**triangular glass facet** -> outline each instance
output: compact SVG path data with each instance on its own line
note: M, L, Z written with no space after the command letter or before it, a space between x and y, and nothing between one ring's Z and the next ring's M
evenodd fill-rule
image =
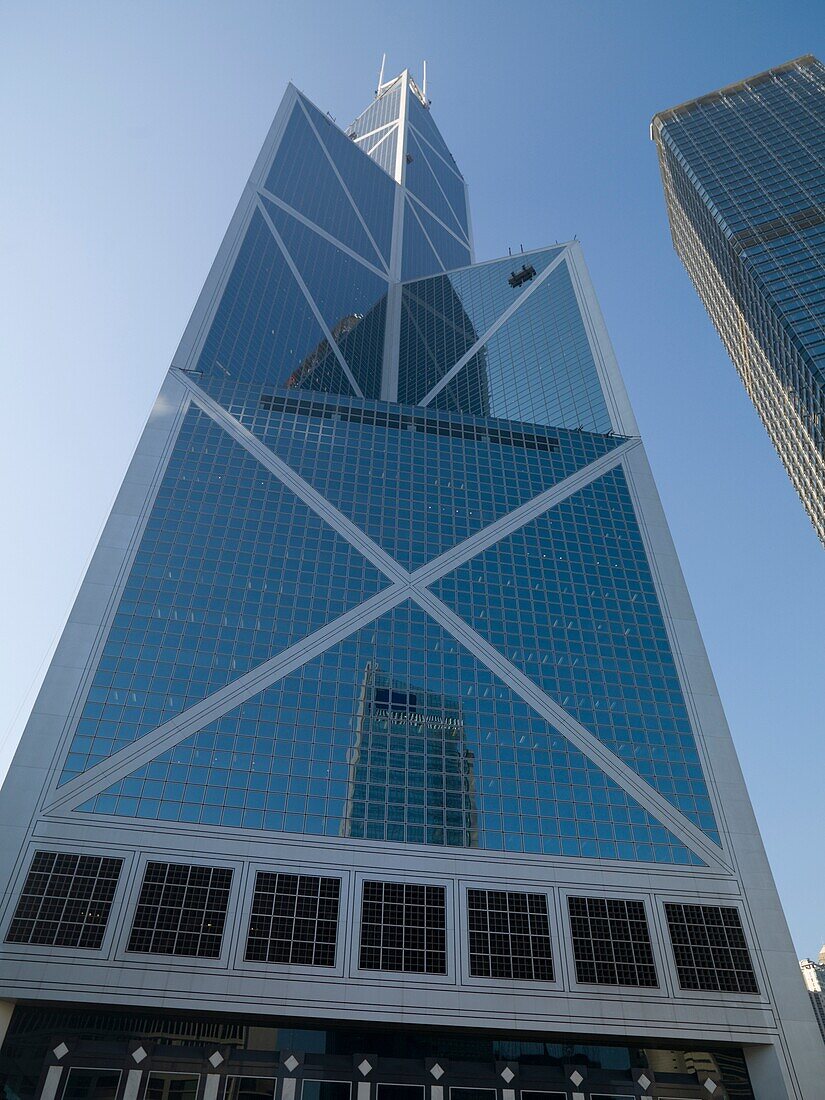
M81 811L139 818L401 842L695 866L703 862L416 605L407 601L83 804Z
M465 267L471 263L471 256L468 246L458 239L454 234L450 232L420 204L414 201L411 205L423 227L432 245L446 270L450 270Z
M300 104L296 102L266 179L265 188L324 230L375 265L380 265L380 260L312 128Z
M624 472L617 467L433 584L434 593L466 621L704 832L718 843L718 832L691 725Z
M388 264L392 240L392 226L396 186L395 182L329 119L307 100L302 97L302 102L318 132L362 217L369 228L379 250Z
M523 294L534 278L542 273L561 253L562 249L555 247L425 278L418 278L403 287L400 349L399 354L399 401L412 404L419 403L456 363ZM432 250L408 208L405 219L405 261L406 257L406 228L411 222L428 255ZM526 282L514 287L511 280L524 268L532 269L533 274Z
M374 339L366 351L364 340L355 337L354 330L370 316L371 336L375 336L380 313L385 310L388 282L297 220L273 203L263 198L267 210L314 302L340 349L349 333L352 337L347 343L348 350L358 357L358 372L379 371L384 346L374 346ZM366 354L370 363L362 362ZM383 321L380 325L383 334Z
M194 374L195 380L212 394L230 383L272 388L294 386L296 377L307 375L306 364L317 360L319 346L326 346L324 333L275 240L260 210L255 209L236 257L200 354ZM353 393L352 388L334 357L329 357L323 369L313 371L310 387L328 392Z
M88 769L332 620L389 584L387 579L206 414L193 407L187 413L144 532L91 685L62 776L63 782Z
M454 232L466 234L466 226L462 225L443 193L414 134L409 132L407 140L406 187L408 191Z

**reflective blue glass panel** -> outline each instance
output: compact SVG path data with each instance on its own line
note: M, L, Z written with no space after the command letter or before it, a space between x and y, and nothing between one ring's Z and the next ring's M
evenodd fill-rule
M415 129L420 137L426 140L435 151L439 155L460 175L458 168L451 152L435 123L430 110L423 105L414 94L409 94L408 119L409 125Z
M291 386L299 378L303 385L329 392L352 393L352 388L334 357L321 354L328 347L322 330L260 211L255 210L235 261L197 363L195 376L199 384L211 392L230 378L237 383L255 383L272 387Z
M435 274L443 269L441 263L424 233L421 225L412 212L412 203L407 199L404 212L401 279L418 279L423 276Z
M614 469L435 583L432 590L650 784L718 843L718 834L688 714L624 472Z
M387 281L267 200L263 199L266 208L311 297L327 325L342 354L345 340L347 349L353 356L353 363L344 356L354 375L366 378L370 396L380 394L380 377L383 352L383 313L386 307ZM323 341L323 355L305 361L300 377L292 380L296 388L316 388L310 381L322 364L326 370L326 360L332 353L328 343ZM370 319L363 332L356 337L355 331L369 314Z
M605 432L611 430L611 422L590 344L566 264L560 264L512 316L487 340L475 359L470 361L435 398L434 405L441 408L471 408L477 400L474 389L483 375L491 415L538 423Z
M513 305L530 285L530 280L520 288L509 285L512 274L527 265L539 275L561 253L561 248L549 248L515 257L475 266L430 279L418 279L405 285L402 292L401 336L399 350L399 402L417 404L508 308ZM478 407L464 406L464 411L471 412ZM416 230L423 239L420 228L416 223Z
M133 817L366 839L664 863L699 864L700 860L414 604L404 603L89 801L81 810Z
M619 437L532 429L526 433L522 425L508 422L479 420L387 404L344 401L306 394L299 400L277 397L228 405L242 423L402 565L413 570L618 445Z
M341 177L385 260L389 261L392 233L393 212L396 186L395 182L382 170L326 116L319 111L309 101L302 97L302 101L324 145L330 154Z
M351 125L346 132L349 137L364 148L364 136L399 118L402 84L400 77L393 86L382 92Z
M62 782L87 769L385 587L388 581L203 412L191 407L184 422L143 535L95 673L62 776Z
M376 163L395 179L398 132L397 127L388 132L382 132L366 140L362 146L371 158Z
M466 235L466 219L463 223L450 204L442 188L431 170L427 157L411 131L407 136L407 154L405 179L407 190L412 194L448 227L457 233Z
M266 179L265 188L324 230L375 265L380 264L379 257L344 190L300 103L296 103ZM360 155L354 147L352 153Z
M471 263L471 255L468 246L453 233L446 228L423 207L418 203L414 201L409 203L408 209L412 210L425 232L433 248L441 262L445 270L465 267Z

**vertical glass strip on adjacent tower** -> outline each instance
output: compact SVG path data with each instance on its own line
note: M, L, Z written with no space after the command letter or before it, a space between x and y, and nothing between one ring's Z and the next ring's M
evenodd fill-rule
M417 84L407 71L386 83L346 133L292 86L288 89L171 367L35 707L2 796L2 987L7 1009L0 1069L8 1098L36 1100L536 1100L620 1097L813 1097L815 1026L644 453L578 244L562 244L475 264L465 182Z
M651 134L657 146L673 243L715 325L821 539L825 542L825 66L809 55L653 116Z

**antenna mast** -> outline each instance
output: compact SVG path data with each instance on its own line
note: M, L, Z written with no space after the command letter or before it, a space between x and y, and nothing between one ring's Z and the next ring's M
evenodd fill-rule
M380 94L381 89L383 82L385 68L386 56L386 52L382 56L382 61L381 63L378 81L378 86L376 91L376 95Z
M423 79L422 94L425 100L427 99L427 63L425 59L423 62Z

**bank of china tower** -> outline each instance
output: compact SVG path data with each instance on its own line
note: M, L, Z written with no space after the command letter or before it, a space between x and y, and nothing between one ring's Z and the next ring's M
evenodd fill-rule
M475 263L465 182L414 79L404 71L346 131L289 86L151 414L38 698L0 800L2 880L0 989L7 1005L1 1067L8 1100L599 1100L616 1097L813 1100L821 1083L821 1045L655 486L577 242Z

